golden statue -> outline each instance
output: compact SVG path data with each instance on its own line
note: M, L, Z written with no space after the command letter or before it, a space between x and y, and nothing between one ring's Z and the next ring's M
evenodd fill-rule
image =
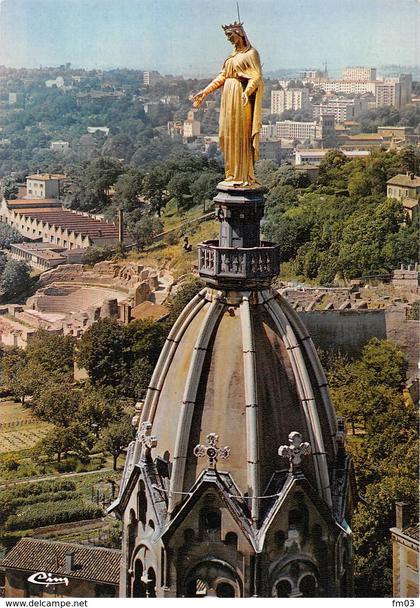
M220 111L219 134L219 144L224 155L226 176L224 184L234 186L244 187L257 186L254 170L254 162L258 160L259 148L259 134L261 127L263 88L262 71L258 52L251 46L241 23L235 21L233 24L222 26L228 39L235 47L232 55L227 58L219 75L204 89L194 96L193 106L199 107L205 97L218 88L223 87Z

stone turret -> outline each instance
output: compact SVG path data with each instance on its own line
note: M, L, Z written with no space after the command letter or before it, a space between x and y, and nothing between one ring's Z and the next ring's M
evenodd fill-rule
M292 307L269 286L279 271L279 247L260 240L260 224L264 206L263 189L221 188L215 200L220 227L219 239L199 245L199 273L207 285L185 308L170 332L153 375L142 410L136 442L130 445L118 499L113 506L123 519L123 551L120 594L124 597L199 597L204 595L224 597L257 597L351 596L351 533L349 525L353 506L354 487L351 460L346 456L342 423L339 429L329 395L327 381L311 339Z

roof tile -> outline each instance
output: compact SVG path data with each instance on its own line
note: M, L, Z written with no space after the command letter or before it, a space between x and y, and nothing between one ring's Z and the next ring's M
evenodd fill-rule
M87 546L77 544L27 538L23 538L13 547L4 559L0 561L0 565L4 568L11 568L28 571L47 572L58 575L64 575L75 578L103 582L117 585L119 581L119 575L121 555L121 551L99 547ZM74 553L75 570L68 570L65 566L65 555L70 552Z

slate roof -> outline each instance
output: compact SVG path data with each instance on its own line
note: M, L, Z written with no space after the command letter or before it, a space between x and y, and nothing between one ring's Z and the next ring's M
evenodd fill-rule
M118 585L121 555L119 550L68 543L27 538L22 538L0 562L1 569L15 569L27 571L44 572L80 579ZM69 570L65 568L65 554L74 553L75 570Z

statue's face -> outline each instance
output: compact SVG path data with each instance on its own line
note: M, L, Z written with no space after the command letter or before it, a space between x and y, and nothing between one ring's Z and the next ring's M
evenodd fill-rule
M226 35L229 41L234 45L235 45L241 41L242 39L242 37L236 32L232 30L228 30L226 33Z

